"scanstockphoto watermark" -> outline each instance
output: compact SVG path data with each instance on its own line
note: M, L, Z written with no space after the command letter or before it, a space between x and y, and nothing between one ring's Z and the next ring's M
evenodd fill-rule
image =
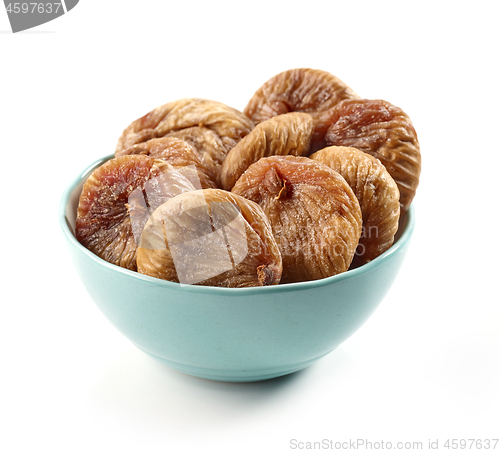
M239 205L229 201L210 201L205 198L197 170L194 165L172 168L150 179L142 186L136 188L130 192L126 205L135 242L142 249L168 250L172 257L180 284L195 284L235 268L245 260L248 254L273 259L268 245L263 238L271 235L272 224L265 224L261 217L244 216ZM353 241L349 239L350 230L345 231L344 226L333 221L327 234L310 235L307 241L296 231L289 236L286 231L275 233L282 258L290 258L313 263L317 257L322 257L337 266L345 266L354 253L361 254ZM163 236L159 232L159 226L150 228L149 236L162 237L161 241L143 241L143 232L154 212L170 199L187 192L193 192L190 201L181 205L179 210L170 211L161 224ZM317 230L314 219L308 217L300 226L306 231L313 232ZM199 262L209 262L217 257L218 266L200 266ZM379 234L375 226L362 234L372 235Z
M429 448L426 442L418 441L397 441L371 440L363 438L344 440L346 441L338 441L326 438L319 441L302 441L298 439L291 439L289 445L291 450L303 451L320 450L340 451L351 450L408 450L406 451L422 450L425 448Z
M421 451L437 450L441 451L458 450L458 449L471 451L484 450L495 450L500 449L500 439L496 438L469 438L427 439L424 441L398 441L374 440L363 438L351 439L343 441L338 441L325 438L319 441L307 441L296 439L290 439L289 446L290 450L307 451L319 451L323 450L338 451L352 450L367 451L389 450L410 451Z
M79 0L32 1L18 2L8 0L4 0L4 3L13 33L33 28L53 20L65 14L74 8L78 4Z
M280 254L283 259L290 257L294 260L312 263L320 257L335 266L348 266L353 255L363 255L364 251L350 238L355 228L340 222L331 222L327 233L318 230L314 218L304 218L299 228L312 233L306 239L295 230L290 234L284 230L272 231L273 227L269 222L265 224L262 217L244 216L239 205L230 201L212 201L205 198L197 170L194 165L181 167L173 167L150 179L142 186L136 188L129 193L126 205L135 242L139 248L153 250L168 250L171 255L179 280L180 284L195 284L232 269L236 270L249 254L263 258L274 260L272 251L264 239L273 234L279 246ZM147 236L163 239L156 241L143 240L143 232L154 212L171 199L187 192L193 192L189 203L185 202L172 211L161 222L161 233L159 224L153 228L151 224ZM378 228L374 226L362 231L361 237L378 237ZM218 266L200 266L200 262L211 262L217 257Z

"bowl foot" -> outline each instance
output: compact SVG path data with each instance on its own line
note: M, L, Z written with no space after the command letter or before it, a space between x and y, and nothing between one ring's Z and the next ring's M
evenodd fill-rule
M223 369L213 369L200 367L171 361L139 347L138 348L151 357L173 369L192 376L209 380L224 382L254 382L272 379L290 374L302 370L329 353L331 351L309 360L300 363L287 366L283 366L268 368L245 370Z

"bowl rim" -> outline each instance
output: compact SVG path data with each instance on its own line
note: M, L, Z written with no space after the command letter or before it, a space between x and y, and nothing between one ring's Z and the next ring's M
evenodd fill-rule
M413 233L415 225L415 211L412 203L405 215L406 225L400 236L389 249L370 262L359 267L345 272L321 279L311 281L281 284L269 286L237 288L230 288L184 284L172 282L141 274L110 263L99 257L83 246L76 238L69 226L66 216L66 209L73 191L93 170L106 161L115 158L114 153L98 159L88 166L84 171L79 173L65 189L60 200L58 216L63 233L70 245L98 265L128 277L170 290L196 293L200 294L245 296L254 295L270 294L274 292L282 292L304 290L325 286L355 277L368 272L381 265L400 250L409 240Z

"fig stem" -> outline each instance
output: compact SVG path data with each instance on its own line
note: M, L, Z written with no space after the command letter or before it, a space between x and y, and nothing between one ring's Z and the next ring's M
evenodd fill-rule
M280 198L285 198L287 194L289 189L286 183L287 183L286 179L282 179L282 186L278 194L275 198L277 200L282 199Z
M291 186L287 184L287 180L280 175L273 165L266 173L263 179L262 184L264 190L269 193L275 195L274 198L276 200L284 199L289 193Z
M263 264L257 267L257 274L259 282L264 286L266 286L270 285L273 280L273 273L272 271L268 266Z

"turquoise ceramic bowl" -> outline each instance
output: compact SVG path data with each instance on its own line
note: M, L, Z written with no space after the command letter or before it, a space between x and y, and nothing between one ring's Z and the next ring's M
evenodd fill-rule
M110 264L96 256L81 245L73 235L78 200L83 182L92 170L112 156L109 156L94 163L67 188L61 200L59 219L73 262L90 296L110 322L126 337L141 350L172 368L191 375L218 381L258 381L292 373L306 367L335 349L363 325L383 299L397 275L407 251L414 226L414 211L412 207L403 220L397 240L389 250L369 264L336 276L316 281L256 288L220 288L177 284L142 275Z

